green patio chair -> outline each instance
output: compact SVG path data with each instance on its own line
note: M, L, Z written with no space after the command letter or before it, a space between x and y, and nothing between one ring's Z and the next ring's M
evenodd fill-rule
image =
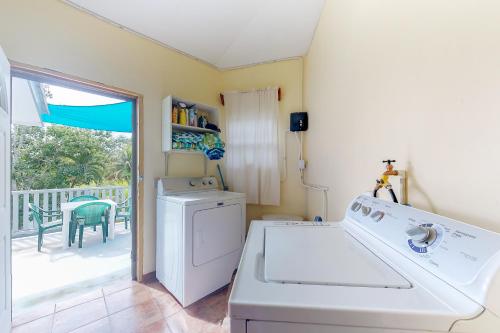
M99 200L99 198L95 196L91 195L80 195L82 196L72 197L74 198L70 199L70 202L74 202L87 201Z
M130 196L129 198L122 202L118 204L117 203L116 209L115 222L121 220L123 220L125 224L125 229L128 229L128 224L131 219L131 209L132 205L131 198Z
M77 228L79 231L79 243L78 247L82 249L83 234L84 228L88 226L94 227L101 224L103 237L103 243L106 243L107 231L107 227L109 218L110 204L101 202L89 202L78 207L73 210L70 225L70 233L69 246L75 242Z
M33 204L29 203L30 216L29 217L30 221L35 220L38 226L38 252L40 252L43 244L43 235L45 231L56 228L62 226L62 212L58 211L48 211L41 208ZM44 218L50 218L53 220L49 222L44 222Z
M82 196L77 196L72 198L70 201L70 202L74 202L89 201L99 200L99 198L95 196L91 195L80 195ZM94 226L93 229L93 231L96 231L96 226Z

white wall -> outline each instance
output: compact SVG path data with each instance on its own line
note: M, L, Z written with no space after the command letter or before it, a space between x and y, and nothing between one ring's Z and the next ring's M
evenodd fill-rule
M437 0L328 0L304 65L304 105L310 116L310 128L306 136L306 154L309 161L308 181L329 185L330 219L341 219L348 201L360 192L372 189L375 180L383 170L382 159L391 158L398 160L397 166L408 170L410 177L409 200L417 207L500 231L500 129L500 3L496 1ZM319 212L319 195L310 192L308 196L308 208L310 217Z

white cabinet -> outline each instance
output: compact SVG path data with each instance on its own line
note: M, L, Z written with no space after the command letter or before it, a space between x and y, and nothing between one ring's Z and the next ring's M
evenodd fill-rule
M196 122L195 126L190 126L187 124L180 124L173 121L172 113L175 105L183 103L189 106L194 105L199 115L204 115L209 123L213 124L219 127L219 111L217 108L203 104L171 96L167 96L163 101L162 110L162 151L167 153L172 152L197 153L202 153L202 151L181 149L174 149L172 143L172 134L175 132L186 132L209 133L219 133L207 128L198 127Z

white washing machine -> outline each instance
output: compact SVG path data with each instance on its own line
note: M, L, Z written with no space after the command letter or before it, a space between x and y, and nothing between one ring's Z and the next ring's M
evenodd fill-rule
M157 224L156 257L156 277L177 299L183 307L187 306L229 283L240 259L245 238L246 200L244 194L224 191L219 191L216 177L205 177L203 178L162 178L157 181Z
M251 226L229 301L231 333L379 333L464 332L475 333L500 332L500 234L492 232L427 212L363 195L356 198L348 208L344 220L338 223L315 223L254 221Z

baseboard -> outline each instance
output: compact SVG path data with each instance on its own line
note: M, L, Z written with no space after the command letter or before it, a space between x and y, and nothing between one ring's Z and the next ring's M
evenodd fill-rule
M156 271L152 271L154 272L151 272L144 274L141 282L144 283L149 283L153 282L157 280L156 277Z

